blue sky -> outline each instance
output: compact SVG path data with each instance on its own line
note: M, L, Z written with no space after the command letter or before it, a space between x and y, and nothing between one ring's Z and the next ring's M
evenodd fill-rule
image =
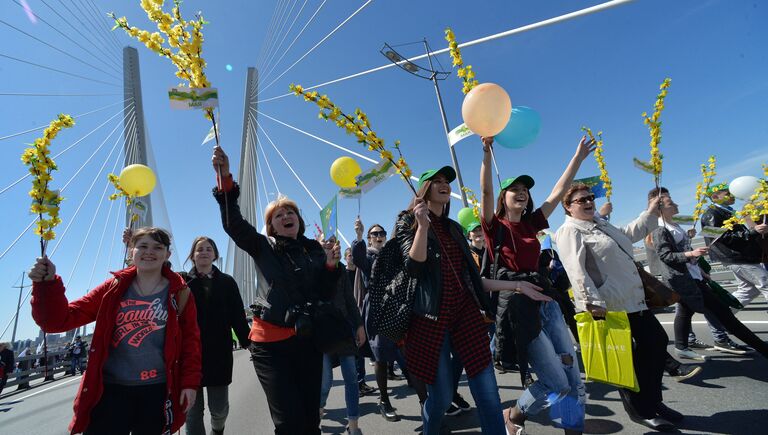
M764 103L768 94L768 7L758 1L683 1L639 0L602 12L463 49L464 62L472 64L480 81L498 83L509 92L513 104L534 107L542 116L542 130L537 142L522 150L496 149L502 178L526 172L537 180L532 195L539 202L546 196L575 150L582 124L604 132L606 164L614 183L614 221L623 224L642 210L652 177L632 167L631 157L647 159L649 136L639 114L651 110L662 79L673 78L663 118L664 184L668 186L686 214L691 212L699 165L712 153L718 158L718 179L727 181L741 175L760 175L760 164L768 161L768 109ZM143 29L149 25L137 1L75 0L67 12L58 1L26 0L31 9L61 33L41 22L33 24L19 5L8 0L0 5L0 93L110 94L72 97L29 97L1 95L0 137L44 125L60 111L76 115L122 101L121 45L138 46L121 33L108 36L103 24L85 13L94 4L101 15L112 10ZM379 51L383 44L418 43L396 47L405 57L423 54L422 38L427 38L433 49L444 48L443 28L451 26L459 43L512 29L601 3L596 1L425 1L375 0L259 96L266 99L284 94L290 82L311 86L388 63ZM248 66L259 66L267 85L365 2L361 1L328 1L277 66L276 60L322 2L314 0L204 2L188 0L182 6L187 15L202 9L207 21L204 50L210 80L219 89L223 145L238 165L245 73ZM214 183L209 146L199 146L210 126L199 112L170 111L166 89L177 84L170 63L139 47L146 122L169 215L157 223L171 227L182 261L193 237L205 233L226 247L226 240L210 190ZM65 191L60 235L71 222L52 258L67 283L70 298L80 296L120 265L114 208L107 222L108 201L100 199L120 145L106 161L122 127L120 114L57 159L56 187L61 187L93 153L93 157ZM358 106L367 112L377 133L388 142L399 139L414 173L451 163L432 85L399 69L391 68L320 89L348 112ZM262 117L259 121L322 205L328 202L336 190L327 173L331 164L342 152ZM351 138L317 118L316 107L292 96L259 104L264 113L343 146L365 153ZM4 328L13 314L21 272L33 263L38 247L35 236L27 232L0 261L0 328ZM398 212L410 199L404 184L394 177L362 199L362 220L367 224L378 222L390 229ZM32 219L28 212L27 180L0 194L0 252L5 251ZM279 190L266 175L268 195L279 191L298 201L311 228L319 219L317 209L266 140L261 143L275 173ZM31 133L0 141L0 190L25 174L18 156L39 133ZM56 138L52 152L64 149L119 112L120 104L76 120L77 126ZM481 149L476 136L461 141L456 148L465 183L478 192ZM461 82L453 75L440 84L450 127L461 124ZM356 200L339 200L339 228L349 238L353 237L352 223L358 210ZM20 317L18 337L36 336L27 301ZM269 40L284 43L273 57L259 54ZM592 158L585 162L577 177L597 175L597 166ZM7 56L107 83L99 83L32 66ZM267 33L273 13L285 10L275 30ZM8 26L13 26L70 54L72 58ZM554 230L563 220L559 209L549 221ZM447 53L436 57L445 68L451 68ZM304 8L289 33L288 28L303 4ZM371 164L358 160L365 170Z

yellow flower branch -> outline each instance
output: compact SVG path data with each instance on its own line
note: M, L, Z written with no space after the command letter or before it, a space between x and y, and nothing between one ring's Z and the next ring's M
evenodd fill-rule
M464 64L457 41L456 43L454 32L449 28L445 28L445 38L449 44L449 53L452 59L453 66L458 67L457 74L463 81L462 93L466 94L480 83L475 78L475 73L472 69L471 65L464 66Z
M116 193L110 195L108 199L113 201L121 198L125 198L126 206L127 210L131 211L131 217L130 222L131 224L139 219L139 216L133 208L136 200L136 198L127 192L120 184L118 176L110 172L107 177L109 182L115 187Z
M653 169L653 174L657 188L659 186L662 169L662 163L663 157L659 150L659 145L661 141L661 125L660 116L664 108L664 102L672 79L666 77L660 86L660 92L654 105L654 113L649 117L645 111L642 115L645 124L649 126L651 140L650 141L650 164Z
M53 120L45 130L42 137L36 139L23 153L21 157L22 162L29 167L29 173L33 176L32 189L28 195L34 199L29 211L38 216L34 233L40 236L41 255L45 255L46 243L55 238L54 228L62 222L59 216L60 204L63 199L57 191L49 190L49 185L53 178L50 174L59 168L50 156L49 146L61 129L73 127L74 119L68 114L59 114L57 119ZM42 216L48 215L47 219Z
M301 85L290 84L289 89L297 96L302 96L305 101L315 103L320 109L319 118L332 121L340 128L344 129L347 134L355 136L358 142L367 146L368 150L378 152L381 158L387 160L392 163L396 170L406 182L415 195L416 190L411 182L410 177L412 173L403 156L400 147L400 141L395 141L393 147L397 154L397 161L392 151L386 149L384 142L372 129L367 115L359 108L355 109L354 116L346 114L325 95L319 95L317 91L305 91Z
M169 59L177 69L176 76L180 79L186 81L186 85L191 88L207 88L211 86L203 69L208 65L202 56L202 45L204 41L202 29L206 22L199 12L193 20L186 20L182 17L180 9L181 0L173 0L174 5L170 13L163 11L165 0L141 0L140 4L150 20L156 24L158 32L150 32L130 25L125 17L118 18L113 12L108 15L115 21L114 29L121 28L131 37L144 44L147 48L161 56ZM215 128L215 121L212 108L206 108L205 117L213 122Z
M745 224L748 217L754 222L759 222L761 219L765 224L765 216L768 215L768 178L768 165L763 164L762 169L766 178L759 180L759 186L749 200L740 211L736 211L733 216L723 223L723 227L731 230L735 224Z
M708 199L707 193L716 175L716 159L714 155L711 155L708 160L707 164L701 164L700 169L702 177L702 182L697 183L695 196L696 202L693 213L694 227L702 214L702 210Z
M606 200L610 202L612 194L612 183L607 171L607 169L604 158L602 131L598 131L596 138L590 128L584 126L580 129L588 135L590 140L595 141L596 145L594 156L600 172L599 178L603 183L606 194Z
M471 188L465 186L461 188L465 193L467 197L469 203L471 204L474 217L479 220L480 218L480 213L479 202L475 194Z

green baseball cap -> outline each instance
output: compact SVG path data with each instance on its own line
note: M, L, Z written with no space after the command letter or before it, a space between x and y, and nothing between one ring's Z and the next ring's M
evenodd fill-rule
M467 235L471 232L477 228L481 226L481 223L477 221L474 221L472 222L464 228L465 232Z
M456 173L452 166L445 166L438 169L432 169L425 172L420 175L418 185L420 189L424 182L434 177L435 175L440 174L444 176L449 183L456 179Z
M706 195L710 196L715 193L721 191L728 190L728 183L718 183L720 184L716 184L710 185L710 186L707 190Z
M533 178L527 175L522 175L514 177L505 179L501 183L500 187L502 191L507 189L513 184L517 182L522 183L527 189L531 189L535 183Z

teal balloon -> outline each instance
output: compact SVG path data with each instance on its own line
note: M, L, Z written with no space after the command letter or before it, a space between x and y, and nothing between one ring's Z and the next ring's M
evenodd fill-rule
M509 121L504 129L493 138L495 142L506 148L515 149L523 148L535 141L539 133L541 126L541 117L534 109L524 106L516 106L512 108L512 113Z
M468 227L472 222L477 222L477 218L474 216L473 209L469 207L466 207L459 210L457 217L459 224L464 228Z

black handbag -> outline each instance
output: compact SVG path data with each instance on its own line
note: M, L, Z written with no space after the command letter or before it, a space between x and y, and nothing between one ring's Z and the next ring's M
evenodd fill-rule
M410 278L405 271L403 256L399 241L393 236L380 251L372 268L371 283L369 290L370 312L374 317L374 323L377 333L395 342L403 339L410 323L414 302L417 280Z

